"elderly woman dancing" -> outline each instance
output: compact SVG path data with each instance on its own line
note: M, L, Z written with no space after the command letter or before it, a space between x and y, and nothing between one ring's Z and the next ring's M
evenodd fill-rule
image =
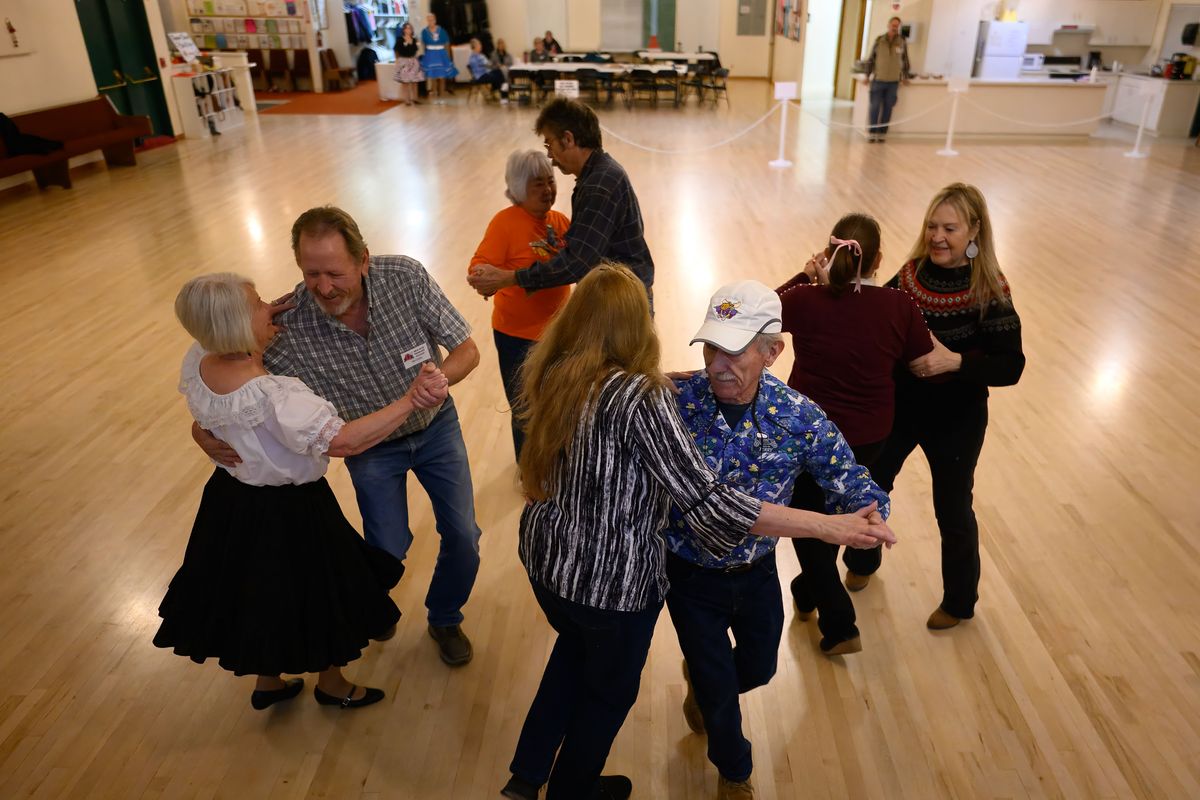
M508 158L505 173L506 197L513 203L493 217L470 263L469 274L482 264L512 271L526 268L538 261L545 261L558 252L570 220L552 207L556 198L556 184L551 160L539 150L514 151ZM553 287L530 293L517 285L499 290L493 297L492 325L504 391L511 408L516 403L518 387L517 376L529 350L540 336L551 318L567 300L570 290L567 286ZM514 415L512 429L515 455L519 460L524 439L520 424Z
M196 422L236 448L243 460L232 468L217 466L205 487L183 561L159 608L162 623L153 643L202 664L210 656L233 674L259 676L250 703L258 711L298 695L303 679L281 680L281 673L319 672L315 695L318 703L353 709L383 700L383 690L352 685L339 668L358 658L371 639L389 639L401 614L388 593L404 572L401 562L386 552L366 544L346 520L324 476L330 456L353 455L382 440L414 411L419 384L445 396L446 377L429 363L407 394L380 410L347 423L338 417L331 403L315 395L298 379L268 374L261 353L276 333L271 307L261 300L248 279L229 273L205 275L187 282L176 299L176 316L196 341L184 359L179 387Z
M896 540L872 504L852 514L829 516L758 501L722 484L708 468L681 419L659 364L659 348L643 283L626 267L604 264L590 271L532 349L525 365L519 407L528 434L520 461L524 488L529 500L520 522L519 553L539 604L558 635L517 744L504 797L532 800L548 781L546 800L629 797L633 785L625 775L600 776L613 740L637 697L640 677L667 588L662 531L671 502L679 508L703 547L717 554L729 553L748 532L782 537L815 536L834 543L867 548Z

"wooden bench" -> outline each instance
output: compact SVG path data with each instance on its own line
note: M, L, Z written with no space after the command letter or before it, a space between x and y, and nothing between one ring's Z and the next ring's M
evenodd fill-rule
M9 117L21 132L63 142L63 148L44 155L10 155L0 141L0 178L28 171L33 171L39 189L55 184L70 189L69 158L101 149L108 166L135 166L134 141L152 135L149 117L119 114L106 97L98 96L89 100L16 115Z

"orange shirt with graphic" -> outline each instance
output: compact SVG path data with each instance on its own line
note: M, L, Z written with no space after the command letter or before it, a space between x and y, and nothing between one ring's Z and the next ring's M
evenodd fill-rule
M516 270L528 267L536 261L547 261L562 247L564 234L569 224L568 217L551 209L544 220L539 220L519 206L514 205L497 213L490 223L469 265L488 264L503 269ZM501 289L493 297L492 325L494 329L510 336L531 340L538 340L550 319L569 297L570 288L565 286L542 289L530 293L517 285Z

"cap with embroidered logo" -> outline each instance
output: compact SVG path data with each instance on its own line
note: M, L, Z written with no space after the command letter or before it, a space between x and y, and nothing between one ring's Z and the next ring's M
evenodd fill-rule
M689 344L700 342L708 344L733 355L740 355L759 333L781 333L782 304L776 292L761 282L749 280L723 286L713 295L709 302L704 322Z

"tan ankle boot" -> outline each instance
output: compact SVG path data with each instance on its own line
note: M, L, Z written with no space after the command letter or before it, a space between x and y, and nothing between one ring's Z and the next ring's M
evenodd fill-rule
M957 626L962 620L954 616L945 611L940 605L930 616L927 621L927 628L934 630L942 630L951 628Z
M718 791L718 800L752 800L756 797L754 787L749 779L743 782L735 782L727 780L723 776L719 776Z

